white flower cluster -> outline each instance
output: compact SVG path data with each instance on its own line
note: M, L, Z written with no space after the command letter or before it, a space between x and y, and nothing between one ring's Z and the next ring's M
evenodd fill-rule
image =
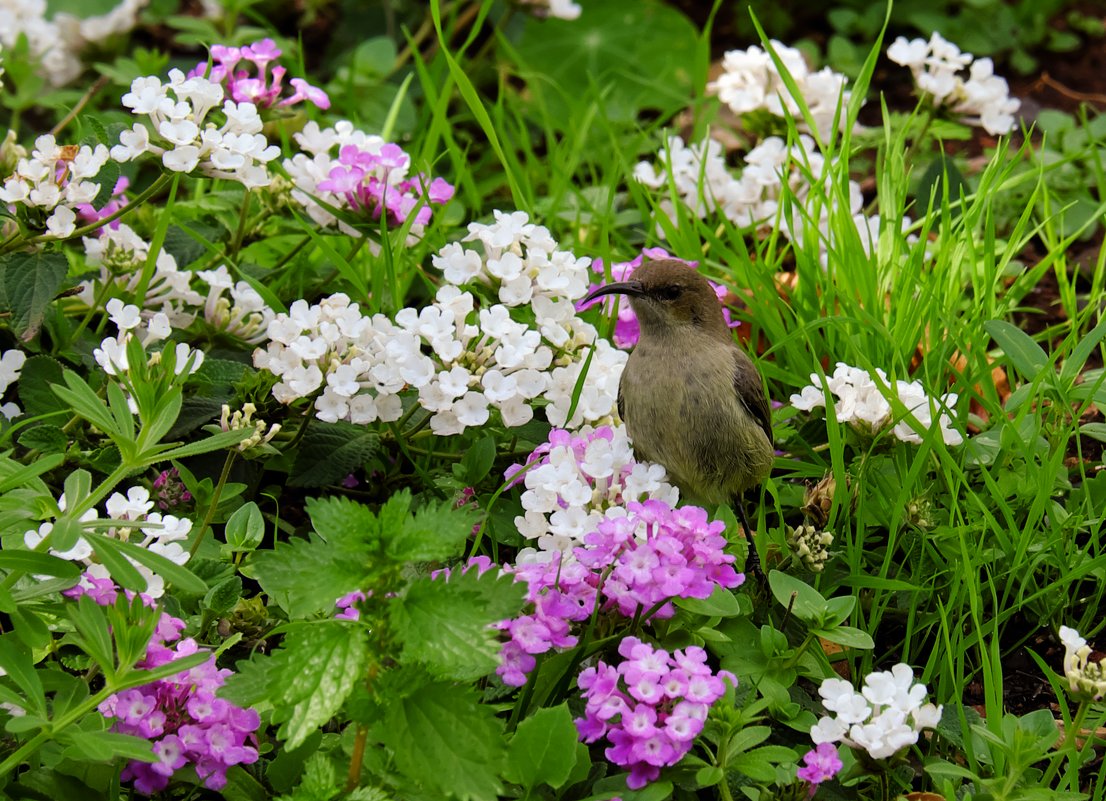
M811 374L812 383L790 397L791 404L799 410L810 411L817 407L826 407L826 389L837 398L834 408L837 419L868 435L874 434L886 427L894 415L891 405L869 372L838 362L834 373L823 382L818 374ZM909 382L898 380L890 385L883 370L877 368L875 372L883 385L887 385L923 428L930 429L937 425L946 445L960 445L963 441L963 435L952 427L952 420L947 411L957 403L957 393L948 393L937 399L939 413L934 421L934 402L927 394L920 381ZM920 445L922 438L905 419L894 425L892 432L894 436L903 441Z
M635 461L625 427L617 425L592 429L589 425L571 435L564 431L555 431L550 438L550 447L538 449L542 458L526 468L522 480L526 489L520 496L525 515L516 517L514 522L521 535L536 542L537 549L523 548L516 559L518 563L546 561L556 552L569 553L574 547L584 545L584 537L597 529L599 522L606 517L625 517L627 503L654 499L663 501L674 507L679 499L679 490L667 482L667 473L662 465Z
M125 0L104 14L82 18L60 12L52 19L47 19L48 3L44 0L0 0L0 45L13 49L21 35L26 36L30 54L39 61L40 72L54 87L69 83L81 74L81 63L76 53L88 44L99 42L114 34L129 31L136 24L138 12L147 4L149 0Z
M824 706L833 716L823 716L811 730L811 738L815 744L843 742L853 748L864 749L873 759L885 759L894 755L904 748L917 742L920 732L926 728L935 728L941 719L942 707L925 702L927 690L924 684L914 682L914 674L909 666L899 663L889 671L873 672L866 677L860 693L855 692L850 682L839 678L825 679L818 690Z
M137 23L139 12L149 4L149 0L121 0L121 2L103 14L86 17L78 17L68 13L59 12L54 19L63 40L73 49L80 50L90 44L101 42L113 36L131 31Z
M974 59L970 53L962 53L958 47L934 32L928 42L920 38L909 40L900 36L887 50L888 59L896 63L908 67L912 73L918 90L931 98L934 105L947 107L954 113L963 116L967 122L983 127L989 134L998 135L1010 132L1016 125L1015 115L1020 107L1020 101L1009 96L1009 88L1006 80L994 74L994 65L990 58ZM966 69L968 78L962 76Z
M143 301L143 317L152 317L155 312L164 313L173 328L186 328L200 315L210 328L229 334L254 345L265 339L267 325L276 316L258 292L245 281L235 282L225 266L195 272L179 269L174 257L163 248L157 256L155 268ZM117 228L106 227L100 236L83 238L87 264L100 270L98 276L81 282L77 297L84 306L91 307L106 293L132 297L139 284L150 246L128 226L119 223Z
M1106 693L1106 660L1090 663L1089 658L1092 650L1083 637L1075 629L1062 625L1059 630L1060 639L1065 648L1065 654L1063 664L1064 674L1068 680L1070 689L1073 694L1096 701L1101 700Z
M53 135L38 136L30 157L19 158L14 173L7 177L0 191L0 202L25 205L49 214L45 221L46 232L52 236L63 238L72 234L76 227L76 207L93 202L101 188L101 184L90 179L95 178L109 158L107 146L60 146Z
M575 20L580 16L582 9L580 5L572 0L520 0L520 5L531 13L537 16L557 18L567 20Z
M190 555L181 545L191 531L193 521L151 511L155 504L145 487L131 487L125 495L115 491L106 501L105 510L108 518L133 525L114 526L103 532L107 535L129 543L141 533L142 537L133 543L160 555L179 565L186 563ZM108 578L110 574L104 566L94 561L94 548L85 538L80 537L72 548L61 553L51 546L48 552L62 559L81 562L88 566L87 574L95 578ZM148 583L144 592L154 599L164 594L164 579L144 565L126 557ZM25 532L23 541L28 549L36 549L53 529L54 524L48 521L41 524L38 529ZM90 509L81 515L80 522L88 522L97 519L96 509ZM59 510L65 512L66 500L63 496L58 501Z
M800 130L809 130L795 98L791 94L769 52L753 45L747 49L728 51L723 55L723 73L706 87L717 96L738 115L762 109L778 117L792 116ZM828 67L812 72L800 51L773 40L771 46L795 82L801 97L810 112L818 134L829 134L839 103L842 108L840 123L845 124L845 110L851 94L845 88L848 79Z
M627 355L597 337L595 328L576 317L572 301L586 292L588 260L559 252L545 228L528 224L524 214L498 214L495 225L470 225L470 238L484 242L484 255L453 245L445 247L433 261L449 272L433 303L423 309L404 308L391 320L380 314L368 318L343 294L333 295L315 306L299 300L268 324L268 346L254 352L254 364L282 378L272 392L282 404L321 392L315 401L316 414L321 420L361 423L397 420L402 413L401 391L417 390L419 404L432 413L431 430L444 436L486 423L494 406L507 426L520 426L533 418L533 400L547 399L546 415L554 425L576 425L613 417L619 377ZM530 302L537 321L536 328L514 318L507 303L476 308L476 297L455 285L498 272L526 281L525 289L516 280L510 294L514 306ZM567 417L580 371L593 344L592 362L571 421Z
M111 149L111 156L121 162L130 161L147 152L160 156L165 167L174 172L189 173L197 169L207 176L238 181L248 188L269 186L271 178L265 165L280 153L279 147L269 145L262 132L263 124L254 103L225 100L222 85L202 77L187 78L180 69L171 69L167 85L154 75L135 79L121 102L134 113L147 116L161 144L152 143L150 130L144 123L137 123L120 135L120 143ZM205 118L221 103L225 121L221 126Z
M672 136L658 154L658 164L642 161L635 166L634 176L637 181L660 192L660 210L675 222L678 218L668 196L669 181L684 205L700 219L719 212L739 227L769 230L778 217L780 230L790 239L802 245L808 217L817 215L821 258L824 264L828 247L833 241L830 220L830 209L834 196L831 180L823 177L828 166L810 136L802 135L789 149L785 140L775 136L767 138L746 154L739 178L735 177L725 162L722 145L712 138L688 147L679 136ZM849 211L865 252L870 253L879 240L880 216L864 214L862 193L858 183L850 180L848 184ZM782 215L780 199L786 190L797 205L807 210L805 215L793 207L791 215ZM910 218L903 218L903 230L910 225Z
M13 349L4 352L0 357L0 397L4 394L9 386L13 384L19 379L22 368L26 361L26 353L17 349ZM7 402L0 406L0 415L9 420L19 416L23 413L18 405L13 402Z
M106 308L112 321L118 327L118 334L114 337L105 338L93 352L94 359L108 375L125 375L130 368L126 346L136 335L144 348L169 336L172 332L172 326L167 315L158 311L148 320L144 319L138 307L124 303L116 297L106 302ZM176 343L174 352L175 358L174 373L181 375L191 359L189 373L195 373L202 364L205 355L201 349L193 350L185 343Z

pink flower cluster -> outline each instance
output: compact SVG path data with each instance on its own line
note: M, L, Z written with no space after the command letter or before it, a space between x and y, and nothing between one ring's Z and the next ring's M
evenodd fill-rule
M613 340L617 347L625 349L631 348L637 343L640 333L640 326L629 302L617 296L612 302L616 304L617 314ZM631 261L611 264L611 281L629 281L634 270L646 260L668 259L673 258L664 248L644 248L641 253ZM602 258L592 262L592 268L600 277L601 282L605 280L605 272ZM724 301L728 293L726 286L711 282L720 301ZM723 308L723 315L730 328L740 326L740 321L732 321L729 308ZM692 267L698 267L698 261L680 260ZM603 283L596 283L589 286L589 293L599 288ZM576 310L582 310L586 304L579 303Z
M261 722L256 710L241 708L215 695L232 671L218 668L213 654L208 661L181 673L111 696L98 707L102 715L116 720L111 730L152 740L156 762L131 761L120 775L123 781L133 780L135 789L148 796L164 789L175 772L191 763L207 789L219 790L227 784L226 772L232 765L255 763L259 756L254 735ZM138 663L139 668L151 669L199 652L200 648L192 638L179 639L186 622L163 612L143 660ZM118 591L110 579L98 579L86 574L80 584L62 593L72 599L86 594L101 606L115 603Z
M626 785L631 789L640 789L659 776L661 767L675 765L688 753L694 740L703 729L711 705L726 692L725 679L736 688L737 678L727 671L713 672L706 663L707 654L701 647L693 646L671 653L652 646L634 637L625 637L617 650L624 660L615 667L602 661L580 673L578 681L586 702L584 717L575 721L581 740L590 744L606 736L610 746L605 751L606 759L630 770Z
M807 752L803 757L804 767L797 769L797 778L810 783L810 794L812 797L818 784L831 779L842 769L843 764L838 755L836 747L833 743L825 742Z
M280 100L284 87L282 83L287 70L278 64L274 64L270 72L267 66L283 53L271 39L267 38L241 48L214 44L211 48L212 66L208 76L208 62L200 62L186 77L208 77L212 82L224 84L227 92L236 102L251 102L260 110L276 106L285 107L306 100L321 109L328 109L331 103L325 92L300 78L289 79L294 93ZM256 75L250 76L249 63L256 67Z
M572 550L572 557L556 552L550 561L522 564L513 568L516 579L527 582L527 599L534 611L498 624L511 638L501 647L501 665L496 671L507 685L522 686L536 663L535 655L554 649L572 648L577 641L570 624L586 620L599 601L604 611L615 611L626 618L645 612L646 620L673 616L672 598L707 598L716 587L735 588L745 579L732 567L735 557L725 553L724 523L709 521L706 511L697 507L674 508L660 500L627 504L627 517L602 519L597 530L585 536L585 545Z
M421 174L395 181L395 176L405 176L411 162L409 155L393 142L364 148L352 143L340 146L338 161L329 171L327 178L318 182L317 188L344 197L351 208L376 220L386 213L389 224L402 224L418 206L414 221L420 225L428 224L432 215L431 204L440 205L450 201L455 189L441 177L430 180Z

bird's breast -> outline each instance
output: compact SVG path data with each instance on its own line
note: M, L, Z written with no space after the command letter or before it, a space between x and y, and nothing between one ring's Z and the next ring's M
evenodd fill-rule
M772 444L738 397L734 384L736 345L715 340L698 341L694 338L674 336L656 343L643 339L630 356L621 381L624 416L637 458L662 464L682 492L704 503L731 501L734 496L763 481L770 469L773 457Z

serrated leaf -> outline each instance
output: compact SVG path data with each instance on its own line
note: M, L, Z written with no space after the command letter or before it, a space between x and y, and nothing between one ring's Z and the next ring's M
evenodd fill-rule
M237 674L228 678L224 691L220 695L238 703L250 704L266 698L274 704L273 722L282 724L278 734L286 743L287 750L295 749L339 710L356 683L363 680L367 667L366 633L363 628L338 621L328 621L296 626L286 634L282 647L267 657L256 658L252 662L239 664Z
M24 413L28 418L58 412L72 413L70 407L55 394L51 388L51 384L63 384L63 368L59 362L47 356L38 355L28 358L23 366L18 383L18 392Z
M222 229L190 220L189 227L191 234L187 232L179 226L171 225L167 228L163 245L163 249L175 258L178 268L184 268L201 257L207 251L201 238L213 243L218 240Z
M361 586L370 571L373 551L366 542L377 525L376 518L368 508L344 498L330 498L323 500L309 499L307 508L317 533L308 539L294 539L274 549L255 552L251 561L255 577L267 593L294 618L300 618L324 609L332 609L335 599Z
M578 734L566 702L557 706L539 710L521 722L509 744L507 769L504 776L510 781L531 790L545 783L555 789L560 788L567 780L576 764Z
M68 437L60 427L49 425L39 425L25 430L18 436L18 441L21 446L30 450L36 450L42 453L64 453L68 444Z
M368 428L347 423L324 423L317 420L312 420L302 442L289 478L289 484L293 486L318 487L334 484L358 469L376 453L379 447L379 437Z
M409 779L433 793L469 801L494 801L503 788L499 779L506 762L506 749L503 739L503 723L495 717L493 710L476 702L475 692L471 688L443 683L434 683L423 687L411 695L393 700L387 710L382 735L386 744L392 749L397 767Z
M525 594L524 584L517 583L509 576L499 576L490 571L478 577L474 568L461 575L456 567L450 578L423 578L412 581L401 598L390 605L391 622L403 644L403 660L424 663L435 677L471 680L490 673L498 664L499 640L497 631L490 628L492 624L514 616L522 606Z
M32 253L10 253L0 257L0 309L9 313L11 326L23 342L33 339L41 325L46 308L54 299L66 277L69 265L63 254L54 252L36 252Z
M476 519L476 511L468 507L457 509L447 502L425 504L399 525L382 525L381 533L388 556L398 562L442 560L457 555L470 535Z

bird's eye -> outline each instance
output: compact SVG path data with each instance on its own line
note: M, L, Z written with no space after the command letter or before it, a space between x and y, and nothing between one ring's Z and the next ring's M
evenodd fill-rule
M671 301L677 299L682 293L682 287L675 284L670 284L658 288L655 293L658 298L665 301Z

